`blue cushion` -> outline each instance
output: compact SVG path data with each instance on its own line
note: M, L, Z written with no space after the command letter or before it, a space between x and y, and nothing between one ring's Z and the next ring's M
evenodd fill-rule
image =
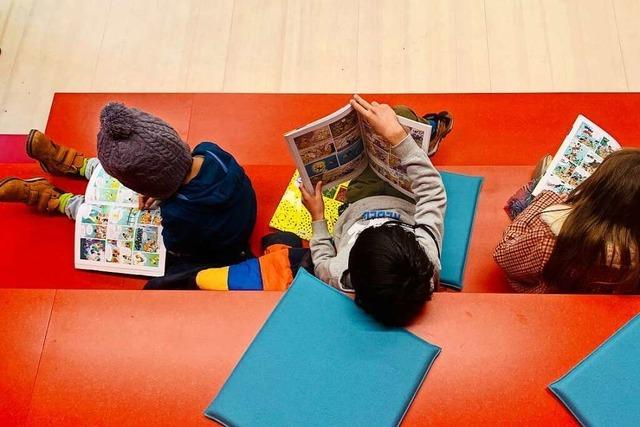
M206 416L226 425L255 426L303 425L308 426L345 426L398 425L405 413L440 349L403 329L384 327L376 322L355 305L353 301L300 268L292 285L277 306L232 373L215 399L205 411Z
M582 425L593 425L640 426L640 315L637 315L620 329L586 358L561 378L548 387L567 407Z
M444 222L444 229L443 246L441 256L442 269L440 278L442 283L456 289L462 289L463 274L466 262L472 227L479 194L483 178L446 172L441 172L442 177L447 196L447 205Z

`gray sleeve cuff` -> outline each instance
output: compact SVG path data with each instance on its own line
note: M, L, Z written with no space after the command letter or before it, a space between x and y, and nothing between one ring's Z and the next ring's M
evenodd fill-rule
M327 225L326 220L322 220L312 221L312 239L331 238Z
M417 151L419 152L420 148L410 134L408 134L401 143L392 148L392 153L398 157L402 159L409 157Z

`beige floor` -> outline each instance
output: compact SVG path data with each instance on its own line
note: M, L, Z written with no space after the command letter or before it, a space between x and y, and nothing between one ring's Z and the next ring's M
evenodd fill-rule
M0 0L0 133L20 133L45 124L53 92L60 91L96 92L100 91L351 92L517 92L544 91L640 91L640 0L314 0Z

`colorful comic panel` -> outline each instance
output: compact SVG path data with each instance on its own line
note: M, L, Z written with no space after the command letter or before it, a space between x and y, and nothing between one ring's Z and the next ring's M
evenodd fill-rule
M576 168L570 177L568 181L569 184L575 187L576 186L583 182L584 180L588 178L589 174L584 169L580 168Z
M96 187L96 194L97 200L104 202L115 202L117 201L118 191L117 189L109 188Z
M338 153L338 159L341 165L345 165L361 155L364 151L364 147L362 141L359 142L350 146L346 149Z
M389 153L389 159L388 163L391 168L396 172L400 174L405 175L407 174L407 169L401 163L401 159L393 154Z
M342 181L344 177L346 177L353 173L364 161L364 153L362 153L352 161L333 170L326 172L322 174L322 181L327 183L335 181Z
M318 159L321 159L335 152L334 144L329 140L305 150L300 152L301 160L306 164L310 163Z
M346 133L338 137L334 137L334 143L336 150L340 151L348 146L358 142L361 138L360 130L357 126L350 130Z
M152 210L145 210L139 211L138 216L138 223L146 225L153 225L157 226L161 225L161 211L158 209L154 209Z
M581 166L588 174L592 174L602 163L603 159L594 152L588 152L585 156L583 162Z
M118 189L121 185L119 181L109 175L101 168L99 168L98 174L95 180L95 186L110 189Z
M117 198L117 202L127 204L137 204L138 200L138 194L132 190L125 187L121 187L118 191Z
M157 267L159 264L159 258L160 260L159 254L155 253L149 253L134 251L133 254L133 264L138 266L153 267Z
M350 113L341 119L329 125L332 134L334 138L340 136L349 131L358 125L358 119L357 112L353 109Z
M107 240L106 249L106 261L109 263L131 265L132 263L132 242L128 242L116 240Z
M338 158L334 155L333 155L326 158L307 165L305 165L306 170L309 176L318 175L330 170L334 169L339 166Z
M127 225L131 226L136 224L140 210L136 208L113 207L110 212L109 219L110 223L122 225Z
M81 238L80 243L80 258L83 260L98 262L105 262L105 240Z
M558 164L557 164L552 173L563 181L565 182L569 182L569 179L573 173L575 169L575 165L569 163L566 159L562 158Z
M159 237L158 228L153 226L141 226L136 228L134 244L134 250L138 251L151 252L158 252L159 248L159 242L158 244Z
M564 157L568 159L568 161L575 165L579 165L583 160L588 150L588 148L577 142L575 142L570 144L567 148L564 153Z
M311 131L294 138L294 142L299 150L303 150L308 148L321 142L331 138L329 127L324 127Z
M103 239L107 238L107 226L103 224L97 224L83 223L80 225L81 235L83 237L88 238Z
M95 206L91 205L88 213L83 213L81 217L81 223L86 224L99 224L106 225L109 221L109 213L110 207L106 206Z
M135 231L134 227L128 226L123 226L114 224L110 224L107 228L107 239L116 240L123 240L130 241L134 239Z

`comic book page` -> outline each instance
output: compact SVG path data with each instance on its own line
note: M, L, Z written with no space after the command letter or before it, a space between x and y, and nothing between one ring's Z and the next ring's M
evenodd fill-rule
M592 174L607 156L622 148L616 140L606 132L584 116L579 115L549 166L546 172L534 189L532 194L536 196L545 190L550 190L560 194L567 194Z
M367 160L363 144L358 115L351 106L347 105L334 113L297 130L285 134L289 148L300 173L303 184L311 193L317 182L323 181L323 190L334 187L342 182L350 180L360 174L367 167Z
M117 273L132 274L158 277L164 275L166 251L162 241L162 233L160 209L140 210L137 207L138 194L125 187L105 172L102 167L98 167L94 172L89 182L85 196L85 202L80 208L76 219L75 238L75 268L82 269L105 271Z
M367 152L371 168L378 176L386 181L399 191L409 196L413 196L411 189L411 183L406 168L401 165L401 159L393 154L389 143L381 136L375 132L365 120L361 120L362 124L362 131L365 148ZM401 117L397 117L400 123L422 149L427 153L431 132L431 126L414 121Z

